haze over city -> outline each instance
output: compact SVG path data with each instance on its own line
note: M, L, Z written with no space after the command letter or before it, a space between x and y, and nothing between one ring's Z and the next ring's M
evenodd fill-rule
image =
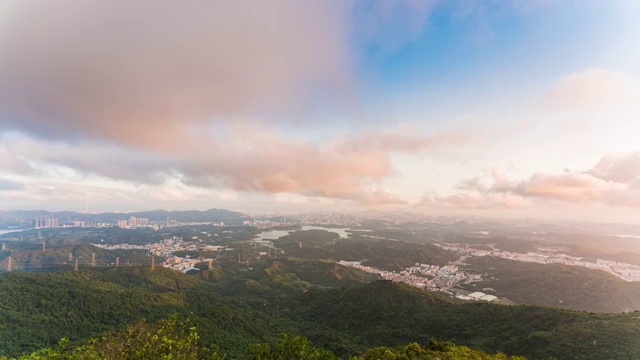
M23 209L113 211L226 208L240 211L399 210L435 215L463 214L490 217L529 217L637 223L640 212L640 70L637 59L640 54L640 2L620 0L606 1L440 1L436 0L390 1L355 0L345 1L192 2L154 1L33 1L11 0L0 3L0 210Z

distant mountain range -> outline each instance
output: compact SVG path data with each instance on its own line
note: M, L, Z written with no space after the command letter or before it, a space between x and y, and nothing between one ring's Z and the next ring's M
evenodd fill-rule
M197 210L177 211L156 210L124 213L116 213L112 212L92 214L67 211L53 212L38 210L26 210L0 211L0 228L24 227L34 219L39 218L58 218L60 224L76 221L80 221L104 223L115 223L119 220L129 219L132 216L139 218L147 218L151 221L168 221L173 220L179 222L217 222L240 223L244 218L243 213L222 209L216 209L214 208L202 211Z

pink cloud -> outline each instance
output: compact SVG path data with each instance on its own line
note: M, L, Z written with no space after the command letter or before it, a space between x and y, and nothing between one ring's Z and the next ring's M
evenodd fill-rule
M607 183L588 174L569 172L565 173L553 175L539 174L532 176L529 180L519 183L513 191L523 196L544 198L576 202L597 200L608 187Z
M591 169L589 170L589 174L604 180L608 180L620 183L630 183L640 178L640 153L636 152L637 153L623 154L613 154L605 156Z
M413 131L408 134L396 129L378 133L371 132L360 136L338 138L321 143L284 136L273 128L253 125L232 126L220 131L215 137L200 136L198 142L187 144L179 151L175 151L170 156L154 152L108 144L52 142L21 136L1 136L0 151L12 149L14 156L6 159L13 162L31 164L41 169L44 173L38 176L45 177L47 169L70 168L80 176L97 176L132 183L158 185L174 179L191 186L216 189L230 189L235 191L265 193L288 193L306 196L347 200L364 204L399 204L407 201L379 186L382 181L394 172L390 157L392 153L400 152L417 153L431 153L446 148L458 148L461 144L457 141L450 141L452 135L448 133L430 135Z
M321 144L284 137L274 131L263 128L243 128L240 132L233 131L226 136L226 141L220 143L216 153L204 153L187 162L179 169L189 182L206 186L219 180L235 190L267 192L287 192L315 196L352 200L364 203L397 203L403 201L385 191L367 190L366 186L369 181L379 182L391 174L393 169L389 155L394 152L429 152L448 147L453 147L460 144L443 140L449 138L450 134L437 134L429 135L416 133L404 134L391 130L392 136L369 133L354 137L340 138Z
M310 90L324 89L343 99L351 87L347 38L346 8L324 1L302 1L280 0L265 2L205 1L187 2L141 0L134 4L123 0L103 1L89 0L80 2L63 0L54 3L33 1L17 2L10 9L0 47L0 105L8 125L60 138L87 136L129 144L166 148L185 138L187 124L210 121L216 117L231 117L265 111L293 110L302 103Z
M538 173L525 180L517 181L509 180L502 171L493 170L492 185L485 185L482 178L473 178L464 180L458 188L467 192L440 198L442 202L465 207L472 207L485 203L491 204L495 195L503 195L508 196L517 203L530 199L540 202L551 201L573 203L579 203L600 204L617 207L629 207L636 208L640 207L640 162L638 153L630 154L613 154L604 156L593 168L582 172L567 170L563 173L553 174Z
M435 0L388 0L310 1L278 0L265 2L225 1L221 0L186 2L163 0L139 0L133 5L128 1L62 0L54 3L33 1L16 1L9 9L0 43L0 126L58 139L89 138L158 150L175 150L177 144L192 140L190 129L194 126L240 118L266 122L260 115L264 113L281 115L306 114L306 105L311 95L321 93L341 105L350 107L357 96L357 87L352 71L353 56L350 42L353 32L366 28L371 41L386 42L389 36L406 41L420 32L427 20ZM352 23L355 11L368 21ZM398 31L408 33L400 37Z

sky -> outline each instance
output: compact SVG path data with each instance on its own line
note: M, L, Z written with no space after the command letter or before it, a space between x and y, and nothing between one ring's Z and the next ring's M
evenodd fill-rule
M372 209L439 215L461 214L487 217L640 222L640 3L630 0L298 0L177 2L165 0L57 1L7 0L0 3L0 210L23 209L113 211L225 208L247 212L354 211Z

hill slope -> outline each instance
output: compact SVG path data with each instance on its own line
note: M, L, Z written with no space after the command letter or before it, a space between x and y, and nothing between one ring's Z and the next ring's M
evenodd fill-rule
M483 278L488 279L475 286L482 288L489 287L494 289L497 293L518 303L531 304L538 304L557 307L563 307L577 310L607 312L628 312L640 308L640 282L627 282L603 271L587 269L582 267L557 264L547 264L525 263L488 256L471 258L466 261L470 264L465 267L475 273L488 274ZM475 291L474 287L467 288Z
M403 284L379 281L364 286L326 291L309 291L300 302L301 306L296 311L301 318L314 320L317 324L336 331L346 332L358 337L358 341L368 346L382 343L393 346L413 341L425 342L432 338L451 341L490 352L503 351L509 354L520 354L532 359L547 359L553 355L560 359L623 359L640 358L640 341L636 338L640 328L640 313L620 314L594 314L533 306L503 306L486 303L454 303ZM323 345L321 339L308 334L311 340Z
M222 350L233 356L241 356L251 343L270 342L283 332L308 336L312 342L342 356L352 356L378 346L399 346L415 341L424 344L432 338L454 342L492 353L500 351L526 356L530 359L547 359L552 355L560 359L625 359L640 358L640 314L593 314L532 306L502 306L483 303L459 303L401 284L379 281L364 285L339 288L299 287L296 279L309 283L315 275L324 281L342 270L293 261L273 262L267 267L251 271L215 270L211 274L190 276L160 268L153 272L149 268L131 267L49 273L12 273L0 275L0 355L16 355L55 344L58 339L67 336L73 341L82 341L144 318L153 322L174 313L190 316L201 333L204 344L221 344Z

